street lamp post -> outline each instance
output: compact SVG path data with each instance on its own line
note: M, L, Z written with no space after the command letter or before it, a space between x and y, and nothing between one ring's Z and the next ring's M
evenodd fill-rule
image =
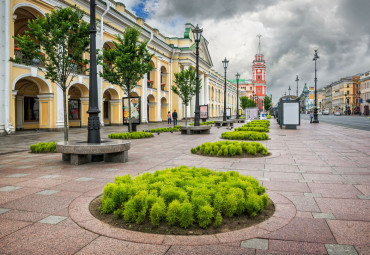
M313 61L315 61L315 80L314 78L315 84L315 99L314 112L313 123L319 123L318 117L317 106L317 73L316 62L318 58L319 60L319 57L317 51L319 50L315 49L314 52L315 52L314 55Z
M226 59L226 56L225 59L222 61L225 72L224 91L224 108L223 117L223 121L226 121L226 85L227 87L226 78L226 73L229 61L229 60Z
M291 87L289 86L288 90L289 92L289 97L290 95Z
M239 86L239 82L240 74L238 73L236 74L237 86L237 111L236 118L239 119L239 98L238 94Z
M100 111L98 107L98 102L97 79L97 73L96 50L96 22L95 11L96 5L95 0L91 0L90 3L90 62L89 85L89 108L87 112L89 114L88 121L88 143L101 143L100 134L100 124L99 115Z
M298 98L298 92L299 94L298 89L298 83L299 79L297 74L296 79L297 80L295 80L297 84L297 87L296 94Z
M195 39L196 47L196 98L195 113L194 111L195 117L194 122L194 126L200 126L200 115L199 96L199 45L203 29L200 29L198 25L198 23L196 27L196 28L192 30Z

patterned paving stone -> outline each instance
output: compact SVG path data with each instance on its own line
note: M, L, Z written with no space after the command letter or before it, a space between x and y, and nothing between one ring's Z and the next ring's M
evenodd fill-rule
M325 244L318 243L300 242L292 241L270 240L269 241L269 250L274 252L278 251L282 252L286 252L286 254L298 253L301 254L326 254L326 249L324 245Z
M358 198L364 200L370 200L370 195L366 196L367 195L357 195Z
M326 244L325 246L329 255L358 255L357 251L356 250L353 246L336 244Z
M49 216L37 222L41 223L52 224L57 224L62 221L66 219L67 217L60 216L56 216L50 215L52 216Z
M17 190L23 188L19 186L4 186L6 187L1 187L0 190L0 192L9 192Z
M354 199L343 199L321 198L315 198L316 201L321 211L321 212L332 213L335 217L337 219L347 220L351 220L370 221L370 208L368 200Z
M319 193L304 193L304 196L309 197L315 198L316 197L321 197L323 196Z
M268 250L269 244L268 246L268 241L267 239L263 239L256 238L247 240L241 242L241 247L246 248L255 249Z
M82 181L86 182L96 179L94 178L86 177L82 177L75 180L78 181Z
M334 215L330 213L324 213L312 212L312 214L313 218L322 219L335 219Z
M4 208L0 208L0 214L3 214L9 211L10 211L10 209Z
M20 178L30 175L28 174L13 174L11 175L6 176L4 177L11 178Z
M61 177L61 175L47 175L43 176L39 177L39 178L44 179L52 179Z
M363 246L369 245L370 235L370 222L360 221L356 221L334 220L327 220L328 224L330 228L338 243L342 244L353 245L365 245Z
M56 190L44 190L39 192L38 192L35 194L44 195L52 195L61 191Z

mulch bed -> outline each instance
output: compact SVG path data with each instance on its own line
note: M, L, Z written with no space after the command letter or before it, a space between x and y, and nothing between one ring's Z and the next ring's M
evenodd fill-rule
M89 209L92 215L101 221L115 227L129 230L142 232L155 234L176 235L205 235L229 232L249 227L255 225L264 221L271 217L275 211L275 207L272 201L269 199L269 204L265 209L265 210L256 216L251 218L246 215L236 216L232 218L223 217L223 223L215 229L211 223L207 229L202 229L197 224L187 229L169 225L163 221L159 227L153 227L147 218L143 223L139 224L133 223L126 223L122 218L118 219L115 217L113 213L109 214L101 214L99 208L101 205L100 200L102 197L101 195L93 200L90 204Z

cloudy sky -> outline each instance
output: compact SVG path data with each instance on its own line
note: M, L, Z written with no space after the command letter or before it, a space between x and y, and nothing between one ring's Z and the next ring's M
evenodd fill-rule
M228 79L233 79L238 71L243 79L251 79L251 69L253 58L257 51L258 42L256 35L261 33L261 51L265 56L267 68L267 78L268 90L272 95L275 103L291 85L292 93L296 94L296 75L299 74L299 92L306 82L308 86L314 86L314 72L313 49L317 47L320 58L317 62L318 89L343 77L365 72L370 70L370 0L265 0L261 1L249 0L120 0L126 7L145 20L151 26L157 28L164 34L168 36L183 36L185 23L189 22L202 28L204 37L209 41L209 47L215 70L223 74L222 59L229 58Z

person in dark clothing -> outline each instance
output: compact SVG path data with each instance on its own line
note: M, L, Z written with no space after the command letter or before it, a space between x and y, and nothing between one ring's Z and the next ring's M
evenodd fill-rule
M174 126L178 125L177 124L177 120L178 116L176 110L174 110L173 114L172 112L172 117Z

